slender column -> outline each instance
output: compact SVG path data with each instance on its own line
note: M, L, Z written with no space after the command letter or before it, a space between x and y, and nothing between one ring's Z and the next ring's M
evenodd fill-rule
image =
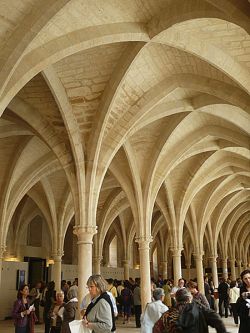
M203 265L203 254L201 253L195 253L193 254L195 259L196 265L197 280L198 286L199 291L204 294L204 288Z
M243 262L243 266L244 270L248 269L248 263L247 262Z
M228 273L227 262L227 258L222 258L222 266L223 276L227 281L228 277Z
M231 280L236 280L236 276L235 265L235 258L231 258L230 260L231 274Z
M52 272L52 280L56 281L55 282L55 287L56 291L60 291L61 289L61 264L63 253L63 251L58 250L57 252L52 254L52 257L54 261L54 264Z
M215 289L216 288L218 288L218 280L217 263L217 256L213 256L208 258L210 260L212 271L212 276Z
M123 260L124 274L124 280L128 280L129 278L130 269L129 271L130 268L129 265L129 260Z
M92 274L92 251L93 237L96 232L96 227L82 226L84 227L78 226L74 226L74 232L78 238L77 246L78 244L78 298L80 303L86 294L87 294L86 283L88 279Z
M189 263L186 263L187 275L187 277L186 277L189 282L191 275L191 270L190 272L191 267L191 263L187 262Z
M136 240L139 244L140 267L141 286L141 298L142 310L144 309L147 303L151 302L151 291L150 270L150 257L149 253L150 247L150 243L153 239L150 237L141 237Z
M0 287L1 289L2 274L2 267L4 259L4 253L6 249L6 246L1 245L0 248Z
M161 262L162 268L162 275L163 279L167 279L168 277L168 263L167 261L163 261Z
M177 286L178 284L178 280L182 277L181 262L181 254L182 248L172 248L171 250L173 254L172 253L173 261L173 267L174 281L174 285Z
M239 258L236 259L236 260L238 268L238 276L239 278L242 270L241 264L242 266L242 260Z
M97 257L93 257L93 273L96 274L101 274L101 266L102 256L95 256Z

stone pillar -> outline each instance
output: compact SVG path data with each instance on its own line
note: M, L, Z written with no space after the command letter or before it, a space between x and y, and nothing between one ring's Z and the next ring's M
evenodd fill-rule
M242 260L238 258L236 259L237 265L238 267L236 268L238 268L237 271L238 276L236 277L240 277L240 275L242 270L241 263L242 265Z
M177 286L178 284L178 280L182 277L181 262L181 253L182 249L180 248L172 248L171 250L173 254L172 253L173 261L173 269L174 281L174 285Z
M168 279L168 263L167 261L163 261L161 262L162 268L162 276L163 280L166 279Z
M247 262L243 262L243 268L244 270L248 269L248 263Z
M216 288L218 288L218 279L217 264L217 257L215 256L211 257L209 257L209 258L211 265L212 273L212 277L215 289Z
M97 257L93 257L93 273L96 274L100 275L101 273L101 265L102 257L100 256L95 256Z
M189 263L186 263L187 275L186 277L189 282L191 275L191 263L187 262Z
M4 259L4 253L6 249L6 246L0 246L0 287L1 289L2 274L2 267Z
M129 260L126 260L126 259L122 261L124 270L124 280L129 280L129 276L130 270Z
M228 273L227 262L227 258L222 258L222 268L223 276L227 281L228 277Z
M136 240L139 244L140 267L141 287L141 298L142 310L144 309L147 303L151 302L151 289L150 268L150 243L153 239L151 237L143 238L145 237L141 237Z
M77 246L78 244L78 299L80 303L86 294L87 294L86 283L88 279L92 274L92 249L93 237L96 232L96 227L84 226L83 227L79 226L74 226L74 232L78 238Z
M235 258L231 258L230 260L231 274L231 280L236 280L236 276L235 265Z
M52 254L52 257L54 261L54 264L52 274L52 280L56 281L55 282L55 289L56 291L60 291L61 289L61 260L62 262L63 251L60 251L60 250L55 253Z
M196 265L196 271L198 287L199 291L204 294L204 282L203 265L203 254L201 253L195 253L193 254L195 259Z

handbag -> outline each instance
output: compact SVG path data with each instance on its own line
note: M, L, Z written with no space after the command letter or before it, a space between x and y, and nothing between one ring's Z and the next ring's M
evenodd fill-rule
M83 325L83 321L81 320L74 320L70 322L69 321L69 325L71 333L90 333L93 331Z

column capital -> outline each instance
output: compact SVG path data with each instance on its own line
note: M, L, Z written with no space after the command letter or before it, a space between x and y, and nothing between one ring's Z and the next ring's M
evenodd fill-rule
M218 255L216 254L217 255L212 255L207 257L207 259L211 262L217 262Z
M195 259L199 260L203 260L204 251L200 251L202 252L194 252L193 255Z
M230 263L235 263L236 259L234 258L229 258L228 261L229 259Z
M181 255L181 253L183 249L183 247L172 247L171 246L170 251L172 251L172 256L175 257L180 257Z
M125 265L129 265L130 261L128 259L124 259L123 261L122 259L122 263Z
M102 256L96 256L92 257L93 262L96 263L101 263L101 262L103 258Z
M1 245L0 248L0 260L3 260L4 256L4 254L6 251L6 245Z
M151 236L148 236L144 237L137 237L135 241L139 244L139 250L148 249L149 251L150 247L150 243L153 241L153 237Z
M63 254L64 256L64 251L63 251L59 249L55 250L54 253L53 251L51 255L54 261L61 261L62 259Z
M97 232L97 227L95 226L74 226L73 233L78 236L78 241L77 243L78 245L83 244L92 244L93 242L93 237Z

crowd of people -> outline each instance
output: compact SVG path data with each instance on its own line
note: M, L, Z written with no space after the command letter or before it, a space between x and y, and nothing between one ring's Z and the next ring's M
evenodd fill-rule
M24 285L19 288L16 300L13 307L13 314L15 329L15 333L34 333L34 325L44 322L44 333L70 333L70 323L81 315L83 326L90 329L94 333L108 333L116 331L116 320L119 315L122 319L123 326L129 323L134 314L136 327L141 329L141 333L182 333L208 333L208 326L214 327L218 333L227 333L221 317L232 315L236 326L240 325L238 333L250 333L250 268L241 273L241 278L236 281L221 279L217 290L215 290L212 281L205 277L204 282L204 294L199 291L196 280L185 281L182 277L178 282L178 286L174 286L172 280L163 280L160 276L157 281L151 280L151 302L147 304L142 313L140 278L121 281L110 279L105 280L101 275L91 275L87 282L88 294L78 303L78 282L77 277L73 283L63 280L61 284L61 291L55 292L55 282L49 282L45 288L42 282L38 282L29 292L29 285ZM218 314L216 307L218 297Z

